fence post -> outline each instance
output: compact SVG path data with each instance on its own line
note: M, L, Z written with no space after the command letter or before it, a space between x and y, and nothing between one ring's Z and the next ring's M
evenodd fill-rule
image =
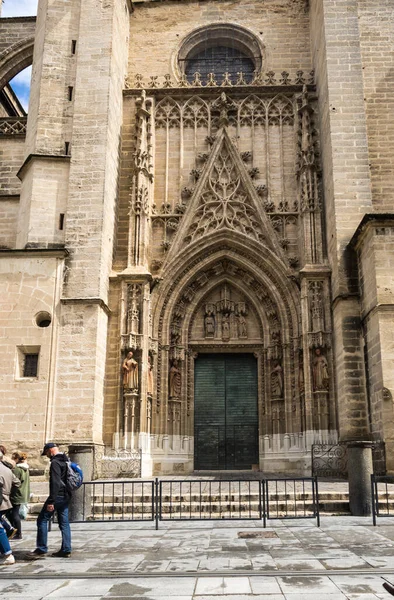
M320 513L319 500L318 483L318 479L316 475L314 478L315 494L316 510L317 526L320 527Z
M159 484L158 479L156 476L154 485L155 493L155 529L158 530L159 526Z
M375 527L377 523L376 518L376 507L375 482L375 478L374 474L371 474L371 490L372 506L372 510L373 524Z
M261 484L263 500L263 527L266 528L266 483L265 479L262 479Z

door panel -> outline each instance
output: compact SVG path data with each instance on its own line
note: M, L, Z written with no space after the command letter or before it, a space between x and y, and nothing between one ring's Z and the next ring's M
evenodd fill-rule
M258 464L258 427L257 404L257 370L256 359L250 354L220 354L216 355L202 355L195 362L195 470L251 469L253 464Z

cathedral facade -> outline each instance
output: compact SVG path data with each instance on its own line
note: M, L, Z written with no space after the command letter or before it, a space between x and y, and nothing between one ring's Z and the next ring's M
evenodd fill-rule
M393 32L390 26L394 13L391 0L79 0L39 0L37 18L0 19L0 87L10 96L8 81L24 67L33 64L29 116L2 101L0 169L0 361L2 441L35 452L47 441L57 441L84 455L93 477L105 475L103 465L116 464L125 476L129 457L140 451L142 475L187 474L194 471L259 470L266 472L309 474L313 444L344 447L372 470L366 450L377 444L385 448L385 470L394 471L394 339L394 200L393 102L394 95Z

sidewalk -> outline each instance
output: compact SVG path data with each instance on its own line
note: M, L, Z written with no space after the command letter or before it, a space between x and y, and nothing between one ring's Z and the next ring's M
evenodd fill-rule
M266 530L259 521L208 521L161 523L157 532L153 523L89 523L72 525L74 551L70 559L45 558L31 561L27 553L35 547L35 522L24 523L24 541L12 543L17 563L10 567L0 567L0 599L15 600L67 599L80 600L118 599L187 600L337 600L352 599L366 600L392 598L382 587L384 580L394 584L394 519L381 518L377 527L373 527L371 518L343 517L323 517L320 529L314 520L270 521ZM59 550L61 537L55 525L49 536L50 551Z

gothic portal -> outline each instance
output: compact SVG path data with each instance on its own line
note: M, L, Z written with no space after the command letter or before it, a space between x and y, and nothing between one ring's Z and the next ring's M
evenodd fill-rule
M37 18L0 19L1 151L0 162L1 400L9 409L2 442L34 452L45 442L55 440L80 453L91 476L128 475L128 459L140 451L142 475L185 474L195 471L236 470L310 474L312 444L370 449L372 442L385 447L385 468L393 470L394 417L393 280L391 273L394 227L392 190L394 169L392 105L393 82L388 65L394 45L392 3L385 0L264 0L149 1L145 0L76 0L48 2L40 0ZM8 81L28 64L34 65L28 119L13 96Z

